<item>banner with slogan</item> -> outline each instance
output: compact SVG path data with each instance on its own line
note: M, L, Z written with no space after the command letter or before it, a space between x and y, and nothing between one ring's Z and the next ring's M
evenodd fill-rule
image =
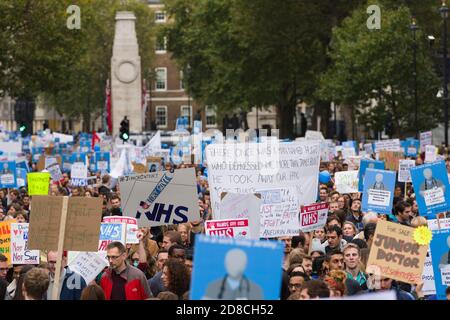
M239 239L249 239L250 235L249 227L249 223L248 219L227 219L225 220L211 220L205 221L205 234L211 236L218 236L229 237Z
M280 298L283 246L279 241L265 241L219 237L212 237L204 235L197 235L195 241L194 260L196 261L192 272L190 296L190 300L276 300ZM231 272L237 282L238 288L231 287L227 280Z
M386 151L384 150L379 152L379 160L385 162L385 169L388 170L394 171L398 171L399 161L400 160L404 158L403 152L397 151Z
M374 143L375 147L375 153L379 153L381 151L401 151L400 140L398 139L392 139L390 140L385 140L377 141Z
M421 280L423 269L428 247L428 245L419 245L413 238L414 228L391 222L378 220L367 264L366 273L372 273L379 276L394 279L405 283L416 284Z
M327 203L317 203L319 204L314 204L302 207L300 215L300 230L303 232L308 232L323 228L326 223L328 215L328 210L329 208Z
M318 179L320 160L320 141L306 141L280 142L273 139L262 143L241 143L211 144L207 146L206 152L208 171L208 179L211 192L211 203L213 211L218 210L221 192L246 193L254 193L256 189L271 188L279 188L295 186L299 205L312 203L317 199Z
M412 182L410 170L415 167L415 160L402 159L400 160L399 161L398 180L400 182Z
M447 300L446 293L446 288L450 286L450 229L443 229L439 230L433 230L433 237L430 244L430 249L431 253L434 276L436 293L438 300Z
M373 169L367 169L364 178L364 188L362 200L362 211L364 212L373 211L377 213L388 214L392 214L392 209L396 176L396 172Z
M88 172L87 165L81 162L76 162L72 164L70 178L71 176L71 185L76 186L86 186L87 184L87 180Z
M284 187L286 188L262 189L257 189L256 192L261 194L260 221L260 238L272 238L284 236L291 236L298 235L300 230L299 215L299 205L295 187Z
M119 178L119 182L122 198L121 204L124 215L136 218L140 227L184 223L188 221L196 221L200 220L195 172L195 168L188 168L169 171L123 176Z
M344 171L336 172L334 178L335 179L336 191L342 194L347 193L358 193L358 178L359 172L358 170L355 170L351 171Z
M48 195L50 178L50 173L44 172L32 172L34 173L29 173L27 174L28 186L28 193L30 196L37 195Z
M108 266L107 260L100 254L96 252L79 252L75 257L68 265L70 270L82 276L86 283L89 283L94 280L103 269Z
M221 195L221 200L219 210L213 212L213 216L215 220L236 219L248 219L249 229L249 239L260 239L260 226L261 220L260 213L262 201L260 193L242 194L223 192Z
M363 192L363 183L366 170L367 169L378 169L383 170L385 169L385 165L383 161L374 160L362 159L360 163L358 179L358 190L359 192Z
M443 161L436 162L414 167L410 170L413 186L415 191L417 204L421 215L429 215L448 211L450 208L450 193L449 182L445 162Z
M17 188L17 178L16 165L15 161L7 161L5 162L0 162L0 188Z
M39 264L40 258L40 250L28 250L28 235L29 223L11 223L11 252L12 264Z

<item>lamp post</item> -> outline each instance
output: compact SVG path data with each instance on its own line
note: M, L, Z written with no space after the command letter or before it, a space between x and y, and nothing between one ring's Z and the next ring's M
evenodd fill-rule
M416 132L415 134L417 139L419 135L418 116L418 106L417 73L417 48L416 33L419 28L416 23L416 19L412 17L412 21L410 27L410 28L413 34L413 68L414 90L414 123Z
M443 28L443 91L444 113L444 122L445 138L445 142L446 148L448 145L448 86L447 88L448 81L447 58L447 22L449 9L446 4L446 0L442 0L442 5L439 9L442 18L444 23Z

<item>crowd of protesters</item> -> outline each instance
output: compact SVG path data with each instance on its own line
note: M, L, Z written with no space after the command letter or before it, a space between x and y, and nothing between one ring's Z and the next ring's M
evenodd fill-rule
M414 193L411 185L404 195L404 185L396 186L392 214L386 215L361 211L361 193L341 194L335 190L334 177L335 172L348 170L348 165L340 156L329 162L321 164L320 171L327 171L331 177L328 182L319 184L317 202L326 202L330 205L326 226L312 232L299 232L297 236L272 239L284 242L284 256L282 272L281 284L280 299L295 300L322 298L337 298L394 289L398 300L433 299L433 296L423 296L423 281L412 285L366 273L366 266L377 222L382 219L414 227L426 225L427 220L419 215ZM111 242L107 248L107 259L110 265L90 283L85 283L83 279L74 275L67 266L66 252L62 262L62 273L59 294L60 300L140 300L149 299L170 300L189 299L191 271L196 264L193 260L195 236L204 232L204 221L213 218L208 182L204 166L196 166L197 178L198 202L200 214L198 220L182 224L148 228L141 228L138 234L139 244L125 245L119 242ZM51 299L55 270L57 253L52 251L41 254L41 265L11 265L4 255L0 254L0 300L30 300ZM86 187L71 187L70 174L64 173L64 181L50 184L49 194L54 196L91 197L103 197L102 216L122 216L120 191L110 176L97 174L97 183ZM26 188L0 190L0 222L14 219L18 222L28 222L32 211L32 197L28 196ZM174 168L181 168L194 166L182 164ZM418 165L422 164L423 158L419 157L416 161ZM450 173L450 158L445 162ZM447 288L446 297L450 300L450 292ZM165 170L170 169L172 165L166 163Z

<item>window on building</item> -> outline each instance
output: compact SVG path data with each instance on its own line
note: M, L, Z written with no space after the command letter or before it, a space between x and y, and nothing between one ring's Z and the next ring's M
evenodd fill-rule
M163 91L167 90L167 68L157 68L155 69L156 75L155 91Z
M155 50L156 54L162 54L166 53L167 49L167 38L165 37L160 36L156 38Z
M206 126L207 127L214 127L217 125L216 122L216 108L212 106L206 106L205 108Z
M158 23L165 23L166 21L166 15L165 11L156 11L155 14L155 22Z
M155 110L156 114L155 119L156 117L156 124L158 127L159 128L163 128L167 127L167 106L156 106Z
M180 109L180 117L187 117L188 121L188 123L187 121L189 127L192 127L192 106L181 106Z

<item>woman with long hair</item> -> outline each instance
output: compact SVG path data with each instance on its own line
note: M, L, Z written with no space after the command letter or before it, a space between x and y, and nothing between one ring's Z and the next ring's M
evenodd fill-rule
M164 265L161 278L164 286L171 292L177 295L181 300L184 293L189 290L190 278L190 273L188 269L183 262L173 259L169 259Z

